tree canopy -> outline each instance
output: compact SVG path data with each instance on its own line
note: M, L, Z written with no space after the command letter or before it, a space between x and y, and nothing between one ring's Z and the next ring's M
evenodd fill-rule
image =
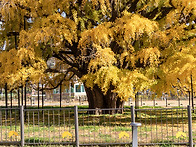
M47 81L49 85L54 85L63 81L67 81L76 75L81 79L85 86L88 98L90 108L119 107L122 105L122 101L134 96L136 92L149 88L158 94L169 91L173 87L180 84L184 88L190 81L190 75L195 76L196 48L195 50L196 34L195 24L196 22L196 0L95 0L1 0L0 4L1 32L0 45L7 44L6 49L1 51L0 56L0 83L8 83L8 86L17 85L17 83L24 83L27 79L33 81ZM46 62L52 58L55 59L56 64L54 68L49 68Z

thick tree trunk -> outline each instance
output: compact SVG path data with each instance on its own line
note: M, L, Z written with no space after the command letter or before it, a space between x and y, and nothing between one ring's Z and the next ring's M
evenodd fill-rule
M112 92L113 88L111 85L111 87L105 95L103 93L100 88L96 85L92 88L85 87L86 92L89 105L89 109L95 109L112 108L123 108L124 102L119 99L121 98L117 98L117 94ZM89 111L89 113L102 114L102 113L113 114L115 113L115 110L106 110L100 111L102 110L98 110L94 112L93 111ZM122 111L117 111L118 113L121 112L122 114Z
M117 98L116 104L116 108L123 108L124 106L125 101L123 101L119 98ZM116 113L123 113L123 109L120 109L119 111L118 109Z

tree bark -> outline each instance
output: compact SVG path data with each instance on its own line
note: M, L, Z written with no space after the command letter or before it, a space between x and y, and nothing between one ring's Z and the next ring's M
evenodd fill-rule
M100 88L96 85L92 88L89 88L85 86L85 84L84 83L85 88L89 105L89 109L98 109L95 111L90 111L87 113L99 115L100 114L113 114L117 112L117 113L121 113L123 112L122 110L118 111L115 111L115 109L111 110L101 110L99 109L110 108L123 108L124 104L124 101L121 101L121 99L117 97L117 94L112 92L113 88L113 86L111 86L111 87L105 95L104 94Z
M116 108L123 108L124 106L125 101L121 100L118 96L116 103ZM117 113L123 113L123 109L120 109L115 112Z

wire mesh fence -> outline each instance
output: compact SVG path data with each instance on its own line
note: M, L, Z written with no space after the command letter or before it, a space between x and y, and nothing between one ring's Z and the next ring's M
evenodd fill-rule
M34 144L75 144L75 130L74 123L75 125L74 118L74 113L73 108L65 108L57 109L59 108L54 108L52 109L25 109L24 113L25 117L25 126L24 134L25 144L31 145Z
M0 144L19 144L20 142L20 121L19 116L20 118L20 113L19 108L1 108L0 111Z
M91 145L89 146L98 145L130 145L132 142L132 128L130 124L135 117L135 122L139 122L143 125L138 128L138 137L139 145L168 145L172 144L183 145L188 145L190 142L190 133L189 129L190 124L189 120L190 116L186 108L168 108L146 109L135 109L135 116L133 116L133 109L128 108L118 109L80 109L75 108L58 108L36 109L24 109L14 108L0 108L0 145L10 144L21 144L22 140L21 134L24 134L24 145L38 145L42 144L49 145ZM191 113L192 115L192 128L193 144L196 144L196 110L192 109ZM24 125L21 126L21 116L24 116Z
M98 145L105 144L103 145L110 144L122 144L120 145L126 144L130 144L131 142L132 133L132 129L130 125L131 121L131 115L130 108L125 108L123 109L83 109L79 110L79 132L80 144L83 145ZM98 111L102 114L97 115L93 115L97 112L94 111ZM109 111L113 111L113 115L107 114ZM118 112L123 110L123 113L118 113Z
M139 144L142 145L146 145L167 144L182 144L186 145L188 142L188 120L187 109L183 108L165 108L161 109L136 109L136 121L141 123L142 124L141 128L140 126L138 132Z

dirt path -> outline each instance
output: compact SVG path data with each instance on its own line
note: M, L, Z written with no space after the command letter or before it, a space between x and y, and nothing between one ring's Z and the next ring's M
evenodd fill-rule
M175 100L168 100L166 103L166 100L158 100L152 101L154 100L148 101L144 100L141 102L140 100L139 105L140 106L157 106L166 107L167 104L167 107L172 107L181 106L186 107L189 103L189 101L187 100L179 100L181 101ZM83 105L88 105L88 102L86 101L81 102L77 100L69 101L69 102L65 100L62 101L62 105L63 107L66 106ZM60 104L60 102L58 101L45 101L44 104L44 106L59 106ZM34 101L34 103L31 103L28 99L27 104L27 106L37 106L38 102L39 101ZM126 103L125 101L125 106L128 106L135 105L135 102L133 101L127 101ZM13 103L12 101L13 106L18 106L18 102L17 100L13 100ZM5 101L0 100L0 106L5 106ZM8 100L8 106L12 105L11 104L10 100L9 102ZM194 101L196 107L196 97L194 100ZM40 99L40 108L42 105L42 103ZM192 103L191 104L192 106Z

